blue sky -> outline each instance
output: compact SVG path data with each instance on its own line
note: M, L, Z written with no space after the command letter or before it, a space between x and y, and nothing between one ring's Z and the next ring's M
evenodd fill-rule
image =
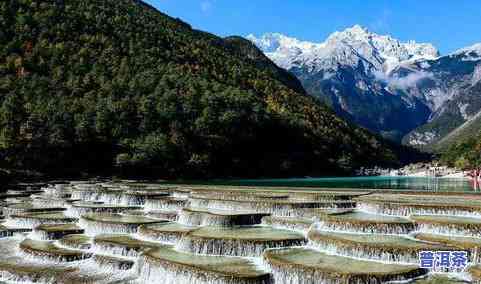
M444 54L481 41L481 6L479 0L341 0L146 0L163 12L188 22L195 28L210 32L220 36L235 35L245 35L252 33L258 36L267 32L280 32L304 40L319 42L324 40L330 33L357 24L364 26L372 31L382 34L390 34L394 37L404 41L411 39L421 42L431 42Z

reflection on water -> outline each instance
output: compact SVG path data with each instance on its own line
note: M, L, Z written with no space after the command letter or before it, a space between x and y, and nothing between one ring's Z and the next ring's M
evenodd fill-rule
M255 179L220 181L216 181L215 184L234 185L257 186L291 186L312 187L335 188L362 188L383 189L404 190L408 189L413 190L446 191L473 191L468 179L458 178L445 178L423 177L401 177L379 176L373 177L343 177L321 178L302 178L280 179Z

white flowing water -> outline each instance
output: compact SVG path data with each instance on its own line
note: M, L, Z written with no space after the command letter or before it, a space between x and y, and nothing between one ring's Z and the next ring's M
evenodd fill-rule
M140 271L140 277L139 281L142 283L153 283L176 284L272 284L271 279L259 278L261 279L253 278L241 278L233 276L225 276L214 272L204 271L186 266L165 262L158 262L153 260L148 257L142 256L139 263Z
M381 248L372 248L360 246L344 246L337 244L333 242L322 242L318 241L314 242L310 241L308 245L326 253L334 255L339 255L359 259L363 259L374 260L386 263L411 264L419 264L419 257L417 251L402 251L402 249L394 252L390 250Z
M55 250L43 252L18 248L18 242L26 237L35 240L52 240L60 237L35 228L41 224L62 224L69 222L68 218L48 218L19 216L25 209L5 206L2 210L6 220L1 224L8 228L34 229L29 233L17 233L15 249L2 254L5 245L0 242L0 280L9 283L72 283L76 281L82 283L118 283L226 284L345 284L347 278L318 269L312 269L299 265L283 265L265 260L262 256L266 249L303 246L307 248L314 248L331 255L343 256L353 260L369 260L382 264L418 264L417 251L358 245L346 246L331 242L274 239L266 240L221 237L193 237L185 227L176 232L175 225L171 231L139 230L140 224L123 223L119 221L105 222L82 218L86 213L120 213L123 217L130 214L176 220L181 224L199 227L235 227L259 224L264 215L293 218L284 220L276 220L262 226L278 227L306 233L310 226L308 216L312 216L313 208L337 208L356 204L349 201L351 197L304 195L297 193L275 196L264 196L260 194L240 195L236 199L236 192L191 194L186 190L170 190L171 195L165 198L143 193L145 187L131 187L114 183L76 184L60 184L44 187L44 193L34 195L30 200L18 198L14 202L29 202L36 208L58 207L65 208L66 217L79 218L77 224L91 237L107 234L126 234L142 241L153 241L162 244L172 244L175 251L185 253L181 256L163 255L156 259L145 254L148 248L98 241L70 242L59 239L53 243L60 249L80 249L86 259L80 260L72 256L61 256ZM411 223L380 222L318 221L313 218L313 227L322 231L345 232L361 234L383 234L408 236L412 231L441 235L481 237L481 226L452 224L441 225L417 223L415 229ZM372 214L409 217L413 214L432 214L462 216L481 218L481 213L473 209L460 209L450 205L433 207L412 206L395 203L379 203L359 202L356 208ZM223 273L223 264L213 260L226 256L250 259L260 270L268 272L267 277L243 277L238 274ZM57 268L76 268L61 275L42 272L20 273L5 268L1 263L14 258L18 264L34 267ZM373 284L386 281L374 276L351 277L348 283ZM73 206L69 204L74 199L103 202L103 206ZM389 281L405 282L420 275L405 275L389 277ZM474 263L479 263L479 250L469 249ZM203 266L195 262L196 255L205 257ZM0 236L12 235L12 231L2 230ZM114 207L119 205L128 206L140 206L140 208ZM219 209L225 212L208 212ZM238 267L227 267L232 271ZM110 208L104 204L115 205ZM192 210L183 210L186 206ZM188 265L182 262L193 262Z
M300 246L307 243L303 240L293 240L271 241L262 241L262 242L254 240L250 241L242 240L207 239L197 239L186 236L180 239L177 243L175 247L178 250L191 252L196 254L217 255L237 256L254 257L260 257L264 251L269 248L276 248L294 246Z
M94 236L104 234L130 234L137 233L139 225L135 224L111 223L98 222L85 219L86 218L79 218L79 226L85 230L85 234L89 236Z
M481 226L473 227L470 228L457 225L441 224L419 224L417 227L417 231L423 233L428 233L438 235L457 236L461 237L465 236L472 237L481 237Z
M166 210L175 211L180 210L185 207L187 203L187 199L147 199L145 203L144 208L146 210Z
M368 224L368 225L361 223L349 223L324 221L320 221L315 223L319 230L340 232L357 233L371 233L384 234L403 235L411 233L414 229L413 225L407 224L387 224L383 223L375 224Z
M447 203L444 207L442 206L429 208L405 205L397 203L396 204L378 203L358 202L357 207L358 209L368 213L383 215L395 216L404 217L408 217L412 215L447 215L469 217L474 217L481 218L481 211L478 211L466 209L459 209L451 207Z
M130 248L126 246L109 244L100 243L94 242L91 247L90 251L94 253L95 254L114 256L120 256L132 258L137 258L135 257L141 256L140 255L142 251Z

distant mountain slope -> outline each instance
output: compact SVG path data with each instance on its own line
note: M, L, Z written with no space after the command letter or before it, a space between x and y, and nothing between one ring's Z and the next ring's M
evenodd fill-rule
M431 103L431 107L433 111L429 119L425 125L415 129L404 138L405 143L430 148L437 148L436 144L458 127L469 120L481 110L481 48L478 49L474 46L459 51L432 61L420 61L405 67L400 68L401 72L410 73L412 69L415 72L425 72L432 75L416 88L412 90L417 96L422 96L423 100Z
M129 0L81 1L71 0L27 1L12 0L0 2L0 144L1 166L34 169L56 173L88 171L97 173L118 166L127 173L168 177L273 176L312 175L347 173L357 166L399 162L391 148L375 136L340 119L318 100L306 95L296 79L274 65L250 44L236 38L223 39L204 32L193 30L188 24L161 13L142 2Z
M301 81L309 94L320 98L332 107L338 114L387 137L400 141L404 135L428 119L430 111L420 100L407 94L406 90L411 84L415 84L418 78L411 80L390 80L388 74L402 62L436 58L440 54L431 44L420 44L413 42L403 43L389 36L377 35L360 26L355 26L340 32L332 33L325 42L319 43L304 42L278 34L267 34L260 38L251 35L247 37L259 47L273 60L280 66L286 68L297 76Z
M331 34L326 41L319 43L305 42L279 34L267 34L259 38L252 35L247 37L263 50L265 54L280 66L288 69L298 77L309 94L320 98L327 103L340 115L352 121L384 136L414 146L430 150L440 140L469 119L481 109L481 94L480 90L481 78L481 43L460 50L446 56L440 56L439 52L431 45L412 42L403 43L389 36L377 35L358 25L343 31Z
M481 166L481 134L479 124L481 120L478 115L473 121L473 123L460 128L452 133L453 136L448 136L446 140L442 140L439 148L437 148L440 154L440 161L450 166L469 171L479 169ZM468 131L474 131L469 134Z
M271 76L278 80L298 93L305 94L305 91L300 81L292 74L284 69L280 68L276 65L260 50L251 42L241 37L236 36L232 36L224 39L224 45L234 54L240 58L244 60L249 60L254 65L260 69L264 69L272 74Z
M475 137L481 135L481 111L474 116L451 132L433 146L436 150L441 151L448 148L450 146L462 141L464 141L472 137Z

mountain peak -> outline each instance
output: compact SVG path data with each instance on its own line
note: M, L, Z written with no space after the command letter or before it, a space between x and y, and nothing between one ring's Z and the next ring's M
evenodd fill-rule
M306 50L315 47L317 44L310 42L298 40L298 39L291 37L285 35L280 33L267 33L258 38L254 34L249 34L246 38L251 41L255 44L265 53L269 53L276 52L279 48L284 50L289 49L301 49Z
M458 50L454 53L469 52L473 51L481 53L481 43L476 43L472 45Z
M343 32L345 33L356 34L368 35L372 33L365 27L357 24L353 26L345 29Z
M350 28L346 29L349 30L350 30L354 32L362 32L369 33L369 30L365 27L358 24L356 24Z
M470 60L474 61L481 60L481 43L477 43L475 44L458 50L453 53L452 55L463 55L466 57L465 60Z
M368 36L372 34L367 28L357 24L355 25L347 28L342 31L337 31L330 35L332 36L337 34L341 34L348 35L352 37L359 36Z
M353 66L357 65L359 61L368 61L370 66L372 66L379 71L388 72L406 60L433 59L439 56L439 52L432 44L409 41L404 43L388 35L381 35L371 32L366 28L360 25L355 25L342 31L337 31L333 33L322 43L318 43L303 41L277 33L268 33L257 39L253 34L246 37L253 42L271 58L277 64L282 67L288 69L297 66L308 66L310 70L330 69L335 68L340 65L348 65Z

